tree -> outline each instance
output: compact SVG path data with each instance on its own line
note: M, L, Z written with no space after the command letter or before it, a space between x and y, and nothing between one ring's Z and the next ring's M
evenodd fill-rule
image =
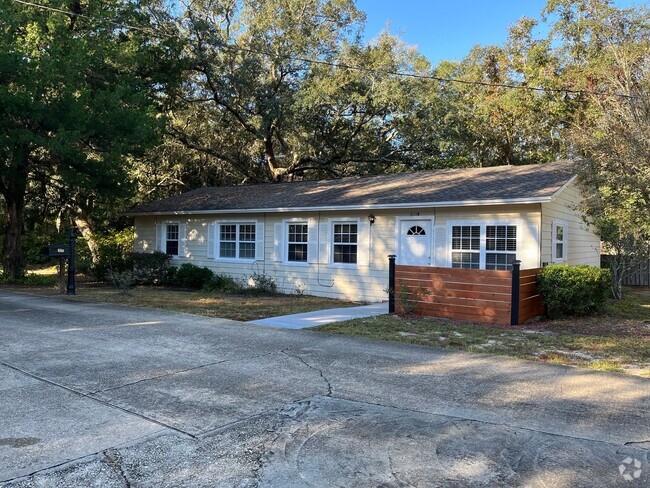
M422 56L386 32L370 45L361 45L359 36L363 16L350 0L233 0L220 2L194 2L185 14L189 51L195 67L187 76L181 106L173 114L171 133L189 149L200 152L219 162L224 171L241 182L341 175L381 171L404 164L409 148L399 133L405 119L415 112L417 84L389 74L401 68L424 73L430 67ZM351 69L344 66L362 66L368 70Z
M647 258L650 252L650 14L647 8L616 9L606 0L569 2L554 0L547 5L548 12L560 16L553 33L561 40L565 68L563 78L576 90L586 90L585 108L576 119L570 134L575 151L580 157L580 180L587 195L583 208L591 224L602 239L611 256L610 262L614 279L613 295L621 299L623 278L632 265Z
M22 274L24 265L20 246L26 193L31 181L43 181L60 196L60 205L70 207L82 231L90 236L91 228L86 215L96 200L112 200L129 193L129 161L155 143L164 121L157 118L160 92L173 82L174 72L167 60L172 59L177 44L170 38L153 37L145 26L168 27L160 6L155 0L136 2L124 0L84 4L79 1L43 1L40 5L67 10L67 15L5 0L0 0L0 14L3 20L0 26L0 190L7 213L2 262L5 278L17 278ZM117 26L114 22L140 25L142 29L130 29Z

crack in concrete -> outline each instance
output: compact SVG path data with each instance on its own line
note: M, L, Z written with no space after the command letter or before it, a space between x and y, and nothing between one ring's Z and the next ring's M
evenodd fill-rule
M0 360L0 364L24 375L40 381L49 385L60 388L71 393L104 405L121 411L125 413L129 414L171 430L188 437L195 439L196 436L173 426L147 416L93 396L90 394L82 392L39 376Z
M122 482L125 488L131 488L131 484L124 471L121 464L113 457L109 455L107 451L103 451L104 457L107 462L114 467L115 467Z
M301 357L295 354L290 354L287 350L283 350L280 352L289 357L297 360L309 368L313 370L318 372L320 376L325 382L327 386L327 392L326 397L332 397L333 391L332 385L329 379L325 375L321 369L317 367L310 364Z
M229 362L243 361L253 359L259 359L277 353L277 351L268 353L240 358L225 359L204 364L199 365L184 369L170 372L134 381L99 390L95 390L87 394L89 395L95 395L145 382L176 375L196 370Z
M33 472L8 479L0 480L0 483L5 483L22 481L39 474L45 474L53 472L57 472L68 467L76 465L84 462L88 462L99 459L101 454L110 451L138 445L163 435L167 435L167 429L161 429L160 431L123 442L114 446L87 454L49 466L35 470Z

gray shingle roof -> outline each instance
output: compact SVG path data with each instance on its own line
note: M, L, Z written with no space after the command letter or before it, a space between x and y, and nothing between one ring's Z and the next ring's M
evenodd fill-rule
M567 161L547 164L482 168L452 169L362 177L356 177L328 180L204 188L191 191L165 199L134 207L127 213L132 215L147 214L184 213L216 211L328 208L373 208L425 204L433 206L438 203L449 206L454 203L485 203L548 199L574 176L573 165Z

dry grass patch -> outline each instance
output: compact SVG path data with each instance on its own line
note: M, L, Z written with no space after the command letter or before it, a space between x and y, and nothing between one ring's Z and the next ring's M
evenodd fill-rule
M92 286L87 284L78 289L78 296L59 295L57 289L25 287L11 287L16 290L53 296L60 296L69 300L85 302L98 302L113 303L130 306L155 308L242 321L248 321L288 314L300 313L331 308L354 306L359 304L339 300L301 295L282 295L263 296L208 293L165 288L141 287L133 288L126 294L105 286Z
M317 330L330 333L352 335L442 348L494 354L607 371L624 372L650 378L650 289L628 289L623 302L610 301L605 316L547 321L541 320L517 327L487 325L412 316L382 316L320 326Z

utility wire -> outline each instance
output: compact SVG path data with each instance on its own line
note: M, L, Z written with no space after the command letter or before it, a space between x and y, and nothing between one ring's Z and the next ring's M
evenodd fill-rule
M309 64L327 66L339 69L345 69L377 74L424 80L435 81L442 83L454 83L475 86L523 90L539 92L574 94L578 95L585 94L602 96L607 95L630 99L645 99L645 97L614 92L560 88L549 88L525 85L518 85L506 83L496 83L455 78L448 78L391 70L379 70L362 66L321 60L310 58L287 56L281 56L290 61L297 61ZM11 0L16 3L62 14L69 16L75 16L89 20L107 23L122 28L136 30L159 37L170 38L178 38L178 36L158 31L156 29L126 24L119 22L69 11L23 0ZM221 46L224 50L231 50L270 57L277 57L277 54L230 44L225 44Z

